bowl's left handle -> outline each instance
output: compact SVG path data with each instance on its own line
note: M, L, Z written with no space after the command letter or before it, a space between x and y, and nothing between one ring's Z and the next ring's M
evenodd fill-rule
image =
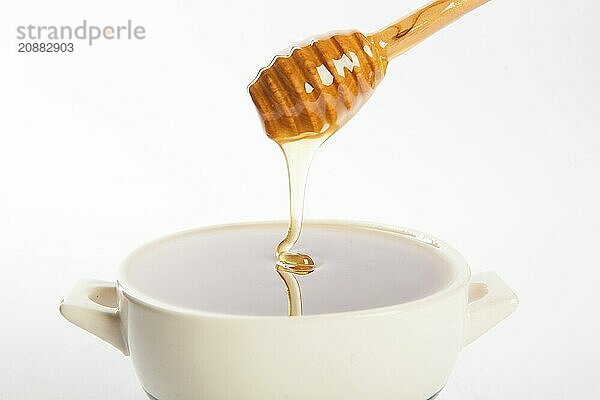
M59 310L62 315L72 323L91 333L114 346L124 354L129 355L128 347L123 335L122 323L118 306L116 287L116 283L90 279L85 279L76 283L66 298L61 302Z

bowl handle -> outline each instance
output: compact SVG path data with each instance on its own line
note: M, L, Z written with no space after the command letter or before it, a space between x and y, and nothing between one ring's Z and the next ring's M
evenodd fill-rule
M471 279L469 287L468 304L467 308L468 312L463 347L469 344L491 329L513 312L514 312L518 304L518 299L516 295L496 273L488 271L474 275Z
M116 283L90 279L85 279L76 283L69 294L61 303L59 309L60 313L70 322L91 333L114 346L125 355L129 355L128 347L124 339L121 324L121 320L117 302Z

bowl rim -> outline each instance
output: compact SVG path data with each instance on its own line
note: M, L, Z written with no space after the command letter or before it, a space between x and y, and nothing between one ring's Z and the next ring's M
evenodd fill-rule
M287 225L288 221L278 220L254 221L219 224L189 229L162 236L138 247L127 256L118 268L117 289L119 295L123 295L128 300L141 306L162 312L173 314L214 319L266 320L282 319L287 320L299 320L319 318L330 318L334 316L347 317L360 317L402 312L436 302L441 302L466 286L470 280L471 274L469 266L463 256L451 246L433 236L417 230L397 226L366 221L327 219L306 219L302 225L333 227L349 227L373 230L396 234L409 239L417 241L436 251L454 271L451 279L442 289L421 298L401 303L366 309L306 315L298 317L291 317L287 315L251 315L222 313L190 308L176 305L156 299L149 295L135 288L127 279L127 270L136 256L152 247L189 235L194 235L215 230L236 229L243 227L260 227L270 225Z

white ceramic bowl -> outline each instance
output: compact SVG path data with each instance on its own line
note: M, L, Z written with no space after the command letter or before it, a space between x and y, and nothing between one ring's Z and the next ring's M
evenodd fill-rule
M218 229L241 229L257 223L212 227L179 233L142 247L122 265L117 283L89 280L80 281L60 305L60 311L66 319L106 341L131 358L142 386L151 399L170 400L244 400L369 399L420 400L433 399L445 385L459 351L514 311L517 305L517 297L495 273L487 272L471 277L469 268L462 256L449 246L431 236L412 230L364 223L310 222L330 226L373 229L394 233L400 240L422 242L424 250L442 259L450 277L440 290L416 300L377 308L296 317L235 315L215 313L168 304L139 289L127 276L133 259L158 244L165 246L189 235L204 235Z

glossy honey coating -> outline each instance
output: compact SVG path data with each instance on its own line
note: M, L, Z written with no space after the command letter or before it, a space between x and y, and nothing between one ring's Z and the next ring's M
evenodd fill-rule
M385 75L387 60L367 37L358 32L345 32L314 40L305 46L294 47L289 55L275 57L270 65L260 71L257 77L249 86L249 92L258 110L268 136L280 144L308 137L330 136L355 114Z
M384 77L388 61L403 53L455 20L489 0L435 0L384 28L366 36L356 31L339 33L311 41L308 45L293 48L289 55L275 57L270 65L262 69L248 88L262 120L267 135L280 144L305 138L331 135L353 116L367 99L373 90Z

